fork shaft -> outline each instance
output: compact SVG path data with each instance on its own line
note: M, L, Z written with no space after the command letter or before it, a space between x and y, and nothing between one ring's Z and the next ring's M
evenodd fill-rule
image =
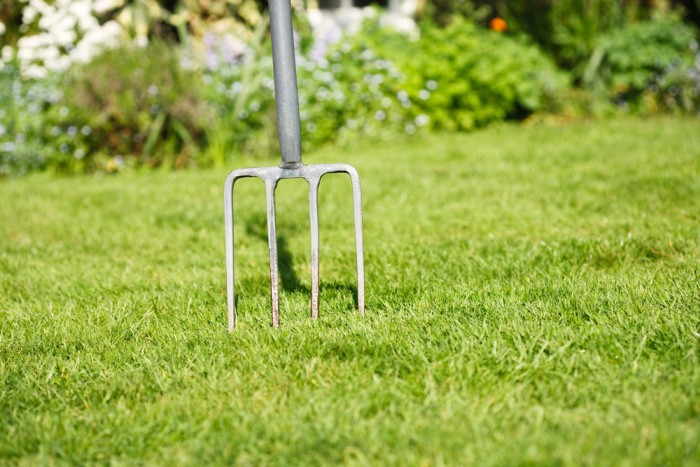
M278 133L283 167L287 168L298 167L301 163L301 135L294 47L290 0L271 0L269 4L275 91Z

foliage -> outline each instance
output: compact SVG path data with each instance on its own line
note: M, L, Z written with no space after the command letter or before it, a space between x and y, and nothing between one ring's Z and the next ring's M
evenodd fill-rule
M507 17L514 30L525 32L554 57L560 66L574 70L578 79L586 61L595 48L600 35L620 28L650 13L644 2L637 0L572 0L554 1L524 0L508 4Z
M427 26L418 40L381 26L377 19L369 19L357 34L344 37L322 59L303 58L300 62L300 95L305 143L316 145L335 140L347 141L369 137L385 137L392 134L412 133L422 128L469 130L508 118L519 118L548 107L564 80L551 63L533 46L521 40L482 29L469 22L457 20L445 28Z
M201 96L198 74L183 67L177 50L165 44L156 42L147 47L125 46L105 52L89 63L75 68L62 85L65 94L58 105L53 107L52 115L61 134L70 136L62 143L68 145L68 153L75 155L55 161L53 165L67 171L104 169L113 170L122 165L172 166L181 167L190 164L203 143L204 129L211 116L208 108ZM76 133L75 128L90 129Z
M442 26L446 26L456 19L467 19L479 22L483 22L493 12L493 8L489 1L462 0L432 0L424 3L419 13L420 19L424 22L431 22Z
M602 38L598 49L589 62L584 81L588 87L602 91L609 99L622 106L629 106L633 111L650 112L661 110L678 110L692 112L700 111L700 52L695 31L672 16L645 22L616 31Z
M11 175L19 175L46 168L47 164L47 150L61 150L60 145L47 144L44 134L44 130L48 124L46 114L47 110L58 101L60 94L54 81L48 79L38 80L22 80L20 76L20 65L15 59L0 66L0 177Z
M222 166L229 161L232 154L266 154L274 152L276 146L273 69L270 45L266 37L268 18L263 17L250 42L245 44L226 34L220 36L211 32L204 37L202 90L204 98L214 111L216 116L206 129L208 148L202 156L202 162Z
M228 31L246 40L250 39L255 29L264 18L263 13L266 2L259 0L211 0L202 2L197 0L172 0L165 2L153 0L120 0L112 2L113 6L100 16L110 18L116 18L129 33L141 43L154 39L187 42L194 41L196 46L201 46L204 36L210 32Z
M23 4L18 1L8 1L0 3L0 37L3 44L14 44L20 36L19 28L22 23L22 10Z
M17 56L20 62L23 77L42 78L52 71L64 72L71 64L87 62L106 48L117 46L124 32L116 21L98 21L95 15L105 1L96 2L89 0L64 0L53 2L46 2L42 0L27 0L19 3L23 5L21 17L22 21L17 31L21 36L16 40Z
M427 125L427 117L423 116L417 120L407 93L403 88L406 78L393 62L366 45L361 35L346 37L330 49L327 55L317 60L301 57L299 61L300 101L303 138L306 147L312 147L336 140L345 143L365 138L384 138L403 133L414 133L419 127Z
M508 118L520 118L534 112L546 109L555 99L557 90L564 84L564 77L557 72L553 64L533 45L520 38L486 30L466 21L456 20L445 28L426 26L419 40L413 44L398 44L396 40L391 41L373 31L369 33L369 40L395 60L407 79L405 86L415 115L427 114L431 128L451 130L469 130Z
M265 225L265 190L258 179L236 184L236 285L239 319L235 333L227 334L221 185L227 170L70 178L31 176L0 185L0 465L291 465L454 466L697 465L700 458L700 239L697 234L700 210L700 122L696 117L590 121L561 125L500 125L468 134L421 135L401 145L366 144L339 155L337 148L322 150L313 159L346 161L358 167L363 182L368 312L358 317L352 298L355 281L352 197L348 177L328 175L321 185L321 307L319 320L309 318L308 192L303 181L281 181L277 189L281 276L281 328L270 328L269 256ZM252 166L270 162L254 158Z
M663 8L661 3L657 6L645 1L634 0L519 0L504 2L496 2L489 0L463 0L453 1L440 0L427 3L423 16L441 25L445 25L461 18L468 18L485 26L488 18L501 17L505 19L509 30L518 34L525 34L554 59L560 67L574 71L574 79L579 79L588 58L596 47L599 36L651 15L655 8Z
M183 166L192 163L195 154L199 165L225 165L235 153L277 153L271 52L263 18L250 42L244 43L229 34L205 34L201 55L188 58L186 64L202 72L184 69L176 48L157 42L143 48L128 46L105 52L88 64L76 66L61 84L64 94L59 102L44 106L48 122L40 139L51 143L43 151L45 165L64 171L114 170L124 165ZM445 29L428 28L420 41L380 26L379 18L373 18L357 33L332 44L307 44L297 57L303 142L306 151L331 142L347 143L366 138L385 139L431 127L452 130L468 130L507 118L520 117L545 108L558 83L550 64L536 50L518 39L490 32L459 20Z

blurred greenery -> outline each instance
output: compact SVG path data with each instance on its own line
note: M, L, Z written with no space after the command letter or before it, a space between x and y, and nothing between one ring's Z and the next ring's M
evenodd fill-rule
M370 31L371 42L396 61L407 78L406 88L416 116L420 114L429 116L431 128L455 131L471 130L493 122L516 118L521 120L534 112L549 110L554 106L557 92L566 85L566 76L558 71L554 65L532 42L521 36L507 35L485 29L463 20L456 20L444 28L425 25L419 40L412 44L401 45L384 35L378 41L376 31Z
M644 113L651 113L663 110L694 112L700 111L700 56L695 30L671 16L659 20L643 22L611 33L600 38L598 48L591 58L584 76L584 82L588 87L604 92L608 98L622 106L631 106L632 110Z
M303 144L307 151L329 144L351 145L361 140L392 140L406 134L431 130L468 131L502 120L522 120L547 114L581 117L621 112L647 114L661 112L697 114L700 110L700 56L697 31L689 22L695 9L673 10L680 4L601 0L521 0L514 2L464 0L427 2L419 11L418 32L406 34L387 27L377 10L370 10L359 31L341 36L314 31L301 13L295 20ZM87 61L74 61L69 68L32 75L23 72L22 49L4 46L0 77L0 177L44 170L67 173L120 171L134 167L186 168L229 165L242 154L275 155L277 151L271 53L266 3L255 0L168 1L126 0L96 14L100 21L118 21L128 33L117 48L104 50ZM21 19L22 5L1 8L0 16L8 25L2 39L12 45L23 30L10 22ZM41 48L33 52L69 53L67 47ZM35 17L23 33L30 35L41 21ZM302 13L306 2L293 2L295 11ZM78 42L91 34L85 30L76 35Z
M105 155L110 159L121 156L126 164L131 163L130 158L136 158L134 164L157 167L166 164L175 167L184 167L190 164L202 144L205 130L213 116L202 95L200 86L192 85L201 79L197 73L181 66L179 51L162 42L154 41L148 47L126 46L106 51L90 63L76 68L65 84L62 102L68 110L62 120L63 126L70 124L86 125L92 128L87 153L96 157Z

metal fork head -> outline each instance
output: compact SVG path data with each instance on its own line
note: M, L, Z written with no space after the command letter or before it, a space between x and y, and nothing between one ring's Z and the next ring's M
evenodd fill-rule
M355 168L347 163L305 165L301 163L284 163L277 167L251 168L236 169L229 174L226 180L224 190L226 250L228 331L234 330L236 322L234 275L234 214L233 191L235 181L241 178L256 177L262 179L266 188L267 219L270 266L272 327L279 327L279 281L275 205L275 189L280 179L303 178L309 183L309 198L311 241L311 318L318 318L319 296L319 234L318 211L318 189L322 176L329 173L348 173L351 179L353 195L355 234L357 273L357 302L359 313L364 315L364 265L362 223L361 193L359 176Z

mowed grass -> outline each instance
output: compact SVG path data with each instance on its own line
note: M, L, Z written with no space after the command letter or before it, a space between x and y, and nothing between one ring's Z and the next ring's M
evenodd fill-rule
M321 318L309 319L309 255L307 190L304 182L285 181L278 188L278 228L282 279L281 328L270 327L268 264L263 189L260 180L243 180L236 185L236 263L239 321L233 334L226 331L224 242L222 196L225 172L183 172L61 178L34 176L0 183L0 464L107 463L257 465L513 465L699 465L700 453L700 120L660 118L495 127L469 135L435 135L386 144L327 150L308 155L305 163L343 161L357 166L363 183L367 277L367 313L358 317L353 298L355 288L351 193L347 176L328 176L321 185ZM272 160L242 160L238 166L275 165Z

